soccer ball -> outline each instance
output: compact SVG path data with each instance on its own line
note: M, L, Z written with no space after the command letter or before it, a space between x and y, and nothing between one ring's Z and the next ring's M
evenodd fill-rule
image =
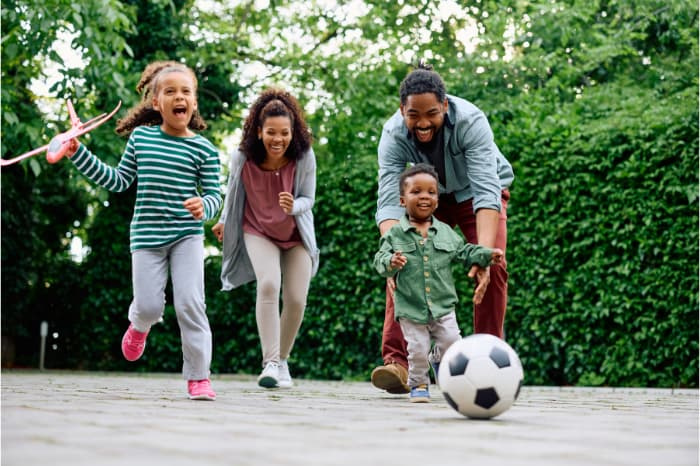
M438 371L439 387L450 406L463 415L472 418L488 419L498 415L510 408L518 396L523 379L523 370L517 353L504 341L490 334L473 334L458 341L451 345L442 357Z

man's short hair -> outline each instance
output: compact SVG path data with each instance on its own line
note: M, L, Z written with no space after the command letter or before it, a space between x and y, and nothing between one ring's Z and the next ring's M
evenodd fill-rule
M399 89L400 101L403 106L406 103L408 96L427 93L433 93L437 98L439 102L443 102L446 97L446 90L444 82L439 74L433 70L432 66L421 61L404 79L401 84Z

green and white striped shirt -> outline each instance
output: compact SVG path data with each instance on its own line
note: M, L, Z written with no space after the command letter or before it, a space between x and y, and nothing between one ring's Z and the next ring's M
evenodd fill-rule
M211 219L218 213L222 200L219 182L220 164L218 151L212 143L200 135L189 137L174 137L163 132L159 126L141 126L134 129L130 136L120 162L116 168L103 163L82 144L71 160L79 171L92 181L110 191L121 192L127 189L136 178L137 184L136 202L130 228L130 249L158 248L190 235L203 234L203 221ZM196 220L182 203L190 197L202 197L204 209L204 220Z

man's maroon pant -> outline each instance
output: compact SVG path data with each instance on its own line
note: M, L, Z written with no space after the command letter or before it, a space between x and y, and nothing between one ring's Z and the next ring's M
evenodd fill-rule
M504 260L499 264L490 265L490 281L487 290L481 303L473 307L473 317L474 333L488 333L503 339L505 317L507 301L507 286L508 274L506 267L505 255L507 240L507 205L510 195L508 190L502 190L502 206L499 218L499 226L495 246L504 251ZM382 356L385 364L396 363L408 368L406 344L399 324L394 317L394 300L387 286L386 293L386 304L382 340ZM476 217L473 211L472 199L458 204L452 196L441 196L435 215L438 219L453 227L457 224L469 243L477 244Z

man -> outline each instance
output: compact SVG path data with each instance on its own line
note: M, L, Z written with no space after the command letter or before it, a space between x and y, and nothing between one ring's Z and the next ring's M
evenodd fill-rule
M490 126L483 112L468 101L447 94L441 77L428 65L422 63L408 75L400 85L400 108L384 125L378 149L379 181L376 221L382 237L401 217L405 209L400 206L398 179L408 163L427 163L435 167L439 177L441 195L435 217L453 227L458 225L468 242L505 251L507 242L506 215L507 202L510 197L508 189L514 178L512 168L494 142ZM502 261L480 272L474 266L469 272L469 277L477 280L474 302L482 302L474 307L474 333L490 333L502 339L507 299L507 274L505 256ZM374 369L371 375L372 385L391 393L408 393L407 350L401 328L394 318L393 281L390 277L387 281L385 318L382 339L382 357L385 364ZM426 288L431 278L425 275Z

